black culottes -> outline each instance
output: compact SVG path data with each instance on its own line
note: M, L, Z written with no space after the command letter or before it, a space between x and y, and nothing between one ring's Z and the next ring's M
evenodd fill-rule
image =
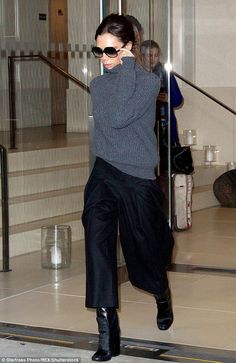
M162 210L163 194L156 180L144 179L132 176L122 172L100 158L97 158L92 172L85 189L84 209L82 219L85 230L86 260L86 306L91 308L100 307L118 307L117 261L116 254L118 223L122 249L128 272L130 281L133 285L150 293L158 295L163 293L168 286L166 267L171 261L172 250L174 242L171 232Z

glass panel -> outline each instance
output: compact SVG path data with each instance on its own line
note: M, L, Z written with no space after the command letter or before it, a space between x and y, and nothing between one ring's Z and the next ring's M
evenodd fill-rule
M169 73L165 70L164 65L169 62L170 58L170 35L169 37L170 22L168 21L170 9L170 2L161 0L155 1L142 1L126 0L124 3L125 12L138 20L138 24L133 18L133 26L140 29L137 39L139 45L143 44L140 51L141 55L141 64L149 71L155 72L161 79L162 94L165 98L165 102L162 102L160 97L157 102L156 129L157 136L159 143L159 154L161 151L161 163L164 167L162 169L158 168L157 173L160 177L161 183L166 196L165 210L170 224L171 224L171 175L169 165L169 154L170 134L169 129L171 124L169 120L170 114L166 100L170 99L169 92ZM165 143L166 147L163 153L160 147L164 142L163 137L165 138ZM166 129L164 133L162 132L163 128Z
M184 96L184 106L176 112L182 142L191 145L195 168L193 196L193 225L190 242L198 240L196 236L200 228L197 220L208 213L210 220L208 227L209 235L214 236L214 261L210 258L206 258L206 253L213 247L211 238L205 238L204 248L199 251L197 245L193 242L193 249L199 252L197 258L196 253L190 253L182 259L177 255L177 263L198 264L219 267L234 268L235 264L232 257L234 255L235 247L225 250L226 262L215 249L216 244L219 252L227 240L224 219L230 222L233 218L233 208L226 211L218 206L223 205L233 206L226 195L230 191L228 181L221 189L220 196L216 194L219 178L225 178L227 169L235 168L235 121L235 89L236 85L235 70L236 53L233 40L235 36L236 29L232 16L236 10L236 5L234 1L229 0L223 3L218 0L203 1L185 0L173 2L173 69L187 80L183 81L178 81ZM182 137L190 131L195 133L195 141ZM219 227L221 231L220 241L214 233ZM201 90L216 99L217 103L206 95L200 92ZM181 242L179 241L178 249L181 255L182 249ZM229 199L233 201L233 190ZM231 230L231 236L235 235L235 231ZM187 81L191 81L194 85L188 84ZM227 110L224 105L231 109ZM194 88L195 84L199 89ZM223 101L223 105L218 104Z

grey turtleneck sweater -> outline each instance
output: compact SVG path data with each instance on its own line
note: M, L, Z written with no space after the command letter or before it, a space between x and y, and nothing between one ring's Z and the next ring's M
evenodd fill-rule
M155 175L154 171L158 162L157 143L156 136L154 132L156 105L156 99L159 92L160 84L160 80L155 74L147 72L143 68L136 64L134 57L122 57L123 63L110 70L106 74L94 78L91 82L90 87L93 105L94 127L94 141L93 150L95 155L103 159L121 171L127 174L146 179L155 179Z

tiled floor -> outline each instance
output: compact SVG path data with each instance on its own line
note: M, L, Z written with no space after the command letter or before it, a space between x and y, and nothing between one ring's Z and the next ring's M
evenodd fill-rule
M222 269L236 269L236 209L212 208L207 210L195 212L193 216L193 228L189 231L176 233L175 264L190 264L217 268L212 270L185 272L169 272L169 277L172 290L175 319L173 326L167 332L162 332L157 329L155 321L156 310L153 297L132 287L129 281L120 287L121 305L119 316L123 337L129 337L162 342L177 343L196 346L209 347L236 351L236 273L228 273ZM83 242L73 245L73 260L70 268L57 271L41 269L40 254L36 253L12 259L11 264L12 272L0 273L0 321L21 324L85 332L97 333L94 311L84 308L84 293L85 283Z

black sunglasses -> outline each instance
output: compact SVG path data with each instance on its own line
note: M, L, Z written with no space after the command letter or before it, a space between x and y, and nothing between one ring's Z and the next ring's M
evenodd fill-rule
M117 50L113 47L107 47L102 50L100 47L92 47L92 52L96 58L102 58L104 52L108 57L113 58L117 57L119 51L126 46L127 43L125 43L121 48Z

